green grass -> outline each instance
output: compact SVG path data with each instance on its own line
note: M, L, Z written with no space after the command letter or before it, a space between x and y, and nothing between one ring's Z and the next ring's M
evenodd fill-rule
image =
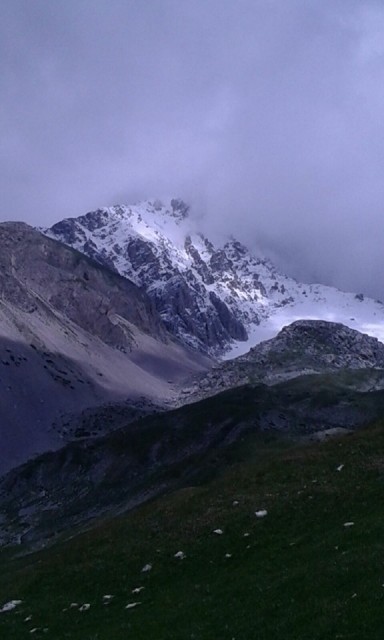
M8 552L0 557L0 605L11 599L22 599L22 604L11 612L0 614L0 638L15 640L30 637L84 640L172 640L276 640L382 639L384 605L384 427L379 425L323 444L288 447L269 436L264 440L244 440L226 471L206 484L184 489L150 503L123 517L104 522L89 532L45 551L12 559ZM90 610L83 612L70 607L71 602L90 603ZM256 509L267 509L268 515L261 520L255 517ZM104 605L101 598L106 594L114 594L111 604ZM180 550L188 556L183 560L176 560L173 555ZM126 610L126 603L140 601L136 609ZM154 566L148 574L140 571L147 562ZM132 595L132 588L145 586L140 594ZM215 528L222 528L223 536L212 533ZM353 527L343 527L347 521L354 521ZM30 629L41 629L31 636ZM339 473L336 468L341 464L345 465Z

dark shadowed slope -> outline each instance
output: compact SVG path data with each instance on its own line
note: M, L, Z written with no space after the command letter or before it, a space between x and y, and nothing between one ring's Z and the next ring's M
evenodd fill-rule
M168 412L144 418L103 437L70 444L59 451L45 454L19 468L13 470L0 481L0 533L3 544L17 540L38 543L60 532L86 523L103 515L123 512L163 492L214 473L225 464L226 452L246 438L257 438L262 432L295 438L309 437L316 432L357 429L384 415L384 391L356 391L350 383L349 372L341 371L333 374L305 376L269 387L265 385L243 387L224 392L214 397ZM358 372L359 383L364 387L364 378L369 381L371 372Z
M0 631L3 639L24 640L32 629L38 629L33 637L78 640L95 638L117 640L176 640L193 637L197 640L239 639L248 640L328 640L339 639L380 640L382 633L383 603L383 480L384 430L382 426L320 444L279 450L279 442L265 437L248 441L236 463L212 482L178 491L135 510L126 516L98 523L97 527L64 543L59 540L53 548L21 557L22 543L15 550L19 557L11 561L6 549L0 557L0 608L14 599L22 601L13 609L0 614ZM142 571L147 564L152 570ZM265 517L256 517L261 510Z

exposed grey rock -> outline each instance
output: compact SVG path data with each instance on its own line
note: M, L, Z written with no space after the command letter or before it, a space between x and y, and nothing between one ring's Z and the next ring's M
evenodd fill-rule
M133 283L74 250L45 236L23 223L2 223L0 230L0 473L45 450L61 447L67 440L89 430L83 414L86 409L100 407L100 416L108 405L117 404L116 411L110 411L104 430L99 426L88 433L95 435L120 426L121 413L126 424L128 415L145 414L154 407L164 410L178 394L177 387L190 372L206 366L207 361L174 342L149 297Z
M197 272L201 277L204 283L208 285L215 283L215 279L212 272L209 268L206 263L201 257L200 253L193 244L190 236L187 236L184 244L186 252L190 255L194 263Z
M264 358L272 359L278 364L279 358L283 359L282 364L293 370L295 366L299 368L313 368L314 370L348 368L384 368L384 344L372 337L338 323L315 320L298 320L280 331L276 338L262 343L238 360L245 362L262 362Z
M213 291L209 293L209 299L217 311L220 322L230 337L236 340L247 340L247 334L243 324L236 319L234 315L218 296Z
M299 320L283 328L276 337L258 344L246 354L235 359L217 364L213 369L192 381L190 389L185 392L184 397L198 398L214 394L222 390L246 384L256 384L262 382L270 385L291 378L307 374L331 372L343 369L358 370L363 369L372 370L372 385L379 389L383 384L382 376L374 372L384 370L384 345L376 339L338 323L334 323L317 320Z
M207 239L201 238L208 255L203 258L188 233L183 241L184 249L190 260L190 268L182 268L175 260L173 245L160 234L157 239L138 235L129 224L141 224L141 215L127 207L116 206L110 209L100 209L75 219L66 220L53 225L46 233L76 248L92 258L130 278L148 293L167 328L181 341L191 347L210 354L221 354L233 340L245 341L247 337L244 319L234 303L231 295L221 295L207 288L223 277L230 294L234 292L233 285L240 285L236 270L227 254L231 251L231 243L217 251ZM189 207L179 199L172 199L168 208L160 201L148 203L149 211L161 217L168 216L180 223L188 216ZM110 245L109 238L115 237L121 227L122 238ZM239 255L241 245L237 242L236 247ZM252 317L257 321L257 314L254 310ZM98 245L91 239L98 237ZM255 273L255 283L259 282Z
M161 340L167 340L167 333L152 303L143 291L126 279L103 268L99 268L85 256L50 239L23 223L1 223L0 228L0 297L21 309L32 312L41 306L47 309L48 305L111 346L129 350L132 342L127 323L132 323L141 330Z

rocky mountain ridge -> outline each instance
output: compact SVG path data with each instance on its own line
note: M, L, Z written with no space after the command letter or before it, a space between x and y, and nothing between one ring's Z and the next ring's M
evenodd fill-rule
M143 411L147 401L150 409L167 407L177 396L176 386L193 371L206 366L201 358L174 342L146 293L125 278L93 261L86 256L45 236L23 223L2 223L0 227L0 422L2 442L0 450L0 474L40 452L61 447L76 429L76 419L86 408L131 402L134 416Z
M259 342L276 334L282 326L302 318L337 321L379 338L383 337L384 305L360 294L346 293L327 286L300 283L280 273L269 260L255 254L233 237L223 242L216 242L202 234L187 205L179 199L170 199L165 201L153 200L130 206L122 205L102 208L77 218L67 218L42 231L48 235L80 251L124 276L146 291L168 330L183 343L210 355L230 357L240 355Z
M95 264L85 256L71 250L63 251L63 247L59 243L50 241L24 223L1 223L0 228L0 294L2 299L29 313L33 313L40 308L50 308L64 315L79 326L97 336L104 342L122 350L130 350L132 343L132 336L129 330L129 322L144 332L160 340L167 341L169 337L152 303L145 293L127 279L111 274L109 269L95 269Z
M246 354L234 359L216 364L211 370L198 376L192 385L184 389L184 400L188 397L193 399L205 397L227 389L247 384L264 384L273 385L283 381L305 375L329 373L342 370L358 371L365 370L370 373L370 381L368 386L370 390L384 388L384 344L375 338L364 334L338 323L334 323L318 320L299 320L283 328L276 337L258 344ZM359 377L354 383L359 388ZM364 387L368 378L364 376Z

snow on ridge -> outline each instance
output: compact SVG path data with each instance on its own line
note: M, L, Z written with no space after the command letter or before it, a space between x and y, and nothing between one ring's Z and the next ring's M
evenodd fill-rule
M177 295L177 286L187 287L189 293L184 292L186 306L191 295L194 301L188 316L206 315L210 317L219 314L212 301L212 295L222 302L235 319L242 323L248 334L246 342L228 338L226 344L222 341L218 348L211 344L206 348L217 355L227 351L225 357L234 357L244 353L260 341L274 336L285 325L299 319L320 319L340 322L384 341L384 305L377 301L320 284L303 284L279 272L269 260L253 254L249 249L232 237L216 245L194 227L195 223L188 215L188 207L181 200L168 198L161 201L153 199L132 205L117 205L103 208L80 217L65 220L44 231L49 236L62 241L111 267L140 286L144 287L160 306L160 312L165 322L174 325L173 308L168 298ZM202 347L201 338L188 332L183 324L177 336L193 347ZM175 289L168 291L173 280Z

